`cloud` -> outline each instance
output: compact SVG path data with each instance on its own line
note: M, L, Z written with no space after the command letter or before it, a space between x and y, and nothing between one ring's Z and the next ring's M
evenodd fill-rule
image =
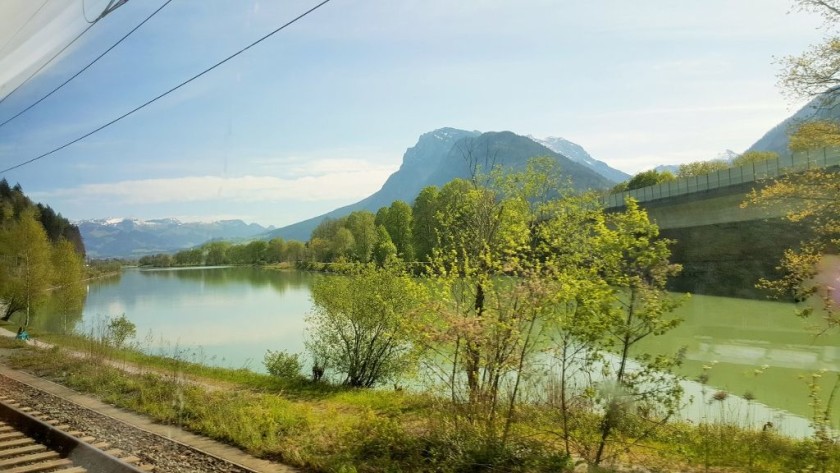
M189 176L173 178L130 180L108 183L95 183L43 192L32 193L34 197L42 199L64 199L70 201L97 201L104 200L126 204L154 204L219 201L244 203L259 202L280 202L284 201L313 202L362 198L377 190L394 170L392 166L371 165L362 161L343 162L314 162L315 174L289 178L250 175L237 177L199 176Z

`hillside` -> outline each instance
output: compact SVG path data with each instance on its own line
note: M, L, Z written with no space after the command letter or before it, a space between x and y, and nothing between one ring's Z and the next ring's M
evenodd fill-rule
M54 243L61 239L65 239L72 243L79 254L85 255L86 249L78 227L74 225L60 214L55 212L51 207L36 203L26 196L19 184L11 188L4 177L0 182L0 223L12 219L16 219L26 210L31 209L35 210L38 220L44 228L50 241Z
M820 95L812 100L787 119L774 127L766 133L747 150L752 151L773 151L783 155L789 155L789 134L795 127L805 121L812 120L836 120L840 119L840 108L838 103L826 103L825 98ZM834 100L840 100L839 97Z
M508 169L523 168L529 159L538 156L550 156L559 164L563 172L577 189L608 188L614 183L587 166L578 163L529 138L506 131L484 133L447 128L443 128L421 135L416 145L406 151L400 169L390 176L380 190L363 200L310 219L269 232L264 238L281 237L285 239L308 240L313 229L326 218L337 218L358 210L368 210L374 212L396 200L403 200L411 204L422 188L431 185L441 186L455 178L465 178L470 176L470 161L485 169L498 165Z
M604 162L594 159L582 146L561 137L549 137L541 139L528 135L529 138L545 146L555 152L561 154L578 163L588 167L610 180L616 183L625 181L631 177L629 174L611 167Z

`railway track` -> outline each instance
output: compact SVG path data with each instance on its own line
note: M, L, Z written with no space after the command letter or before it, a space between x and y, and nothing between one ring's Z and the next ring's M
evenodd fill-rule
M12 473L60 473L106 472L123 473L136 473L152 471L152 466L138 464L141 459L117 449L111 449L107 442L98 442L94 437L88 436L25 406L10 398L0 398L0 471Z

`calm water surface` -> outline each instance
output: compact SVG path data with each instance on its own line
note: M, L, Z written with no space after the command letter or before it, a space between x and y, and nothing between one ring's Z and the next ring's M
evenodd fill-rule
M306 316L311 310L310 287L314 279L325 276L295 271L274 271L245 267L149 270L128 269L119 278L91 283L81 320L65 322L79 329L91 328L105 317L124 314L137 325L137 341L151 352L171 354L177 349L196 361L222 366L263 371L262 360L266 350L284 349L290 352L302 352ZM709 376L708 386L688 382L685 387L696 400L685 412L692 419L721 416L747 418L760 425L769 420L788 433L799 434L807 429L808 422L802 418L809 416L806 382L799 378L824 368L823 380L833 380L835 372L840 371L840 335L831 333L815 336L820 319L802 320L794 317L792 304L693 295L678 311L685 323L668 335L648 340L644 349L656 352L673 352L682 347L687 347L687 359L680 373L695 380L704 370ZM66 323L59 317L43 317L38 325L50 330L61 331ZM731 394L725 403L708 400L718 389ZM747 403L737 398L748 392L759 402Z

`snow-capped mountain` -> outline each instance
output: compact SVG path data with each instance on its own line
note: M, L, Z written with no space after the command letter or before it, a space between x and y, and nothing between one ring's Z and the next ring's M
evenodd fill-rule
M226 220L207 223L201 222L184 222L171 218L147 220L120 218L108 218L76 222L80 230L89 257L94 258L127 257L137 257L150 254L172 252L199 245L212 239L226 239L249 238L273 229L256 224L247 224L241 220Z
M554 137L552 136L542 139L537 138L531 135L527 135L527 137L557 153L561 154L573 161L586 166L610 180L617 183L629 179L630 175L614 168L601 161L594 159L584 148L577 144L560 137Z

